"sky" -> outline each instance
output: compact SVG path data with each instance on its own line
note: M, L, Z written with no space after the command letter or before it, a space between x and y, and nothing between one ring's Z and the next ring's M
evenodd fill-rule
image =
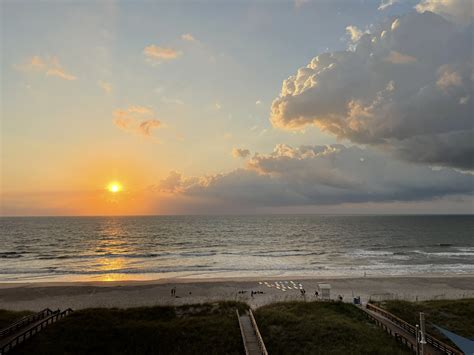
M45 1L3 0L1 5L1 192L0 215L96 215L304 213L474 213L473 178L474 162L473 111L473 2L469 0L235 1Z

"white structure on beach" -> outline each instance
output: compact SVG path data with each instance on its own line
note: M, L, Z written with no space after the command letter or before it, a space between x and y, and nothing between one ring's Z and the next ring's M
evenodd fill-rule
M318 289L320 296L322 300L328 300L330 299L330 295L331 285L326 283L319 283L318 285Z

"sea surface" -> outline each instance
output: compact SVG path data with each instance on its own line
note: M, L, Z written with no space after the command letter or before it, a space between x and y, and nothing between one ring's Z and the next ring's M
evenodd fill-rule
M145 280L174 277L189 278L283 276L363 276L404 275L474 275L474 216L337 216L274 215L270 216L164 216L142 217L70 217L0 218L0 282L31 281Z

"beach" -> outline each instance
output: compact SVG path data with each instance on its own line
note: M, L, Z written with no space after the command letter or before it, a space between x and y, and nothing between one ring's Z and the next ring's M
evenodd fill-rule
M38 311L45 308L56 309L79 309L101 307L114 307L125 308L145 306L191 304L226 300L247 302L253 308L280 301L301 300L311 301L317 299L314 294L318 287L318 283L329 283L331 287L331 299L336 299L340 294L345 302L351 302L353 297L360 296L363 303L368 300L399 299L411 301L421 300L474 298L474 276L430 276L428 277L382 277L339 278L331 277L307 278L267 278L199 279L164 279L152 281L73 282L0 283L0 308L10 310L27 310ZM171 290L176 287L176 297L171 297ZM306 292L305 297L300 290L300 284ZM257 292L252 297L252 291Z

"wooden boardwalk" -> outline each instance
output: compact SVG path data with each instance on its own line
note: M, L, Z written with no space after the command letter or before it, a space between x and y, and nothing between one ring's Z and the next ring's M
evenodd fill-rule
M255 319L251 310L250 309L245 313L241 315L237 310L237 315L241 332L246 355L268 355L262 338L258 329Z
M415 327L407 323L388 312L375 306L369 304L367 308L360 307L377 325L381 327L387 332L415 352L417 347L416 334ZM424 355L440 355L444 354L453 355L462 355L462 352L459 351L440 341L429 335L426 336L428 343L424 345Z
M72 309L68 309L62 312L58 311L45 310L34 315L22 319L14 323L10 326L0 331L0 355L4 355L10 351L15 347L36 334L49 325L52 324L71 313Z

